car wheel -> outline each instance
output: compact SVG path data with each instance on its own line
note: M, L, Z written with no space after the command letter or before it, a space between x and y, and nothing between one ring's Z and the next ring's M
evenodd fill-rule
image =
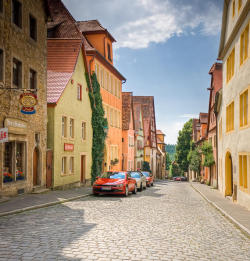
M152 182L151 186L155 185L153 184Z
M132 193L135 194L137 193L137 185L136 183L134 189Z
M141 183L139 192L140 190L140 193L143 189L142 183Z
M124 197L125 196L126 198L129 194L128 186L126 186L125 191Z

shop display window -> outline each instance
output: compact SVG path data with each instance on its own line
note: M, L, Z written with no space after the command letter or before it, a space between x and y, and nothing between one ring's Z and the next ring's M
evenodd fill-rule
M20 180L24 180L26 175L25 174L25 163L26 157L25 148L25 144L24 142L20 142L12 141L14 142L9 142L5 143L4 154L3 176L3 183L14 182Z

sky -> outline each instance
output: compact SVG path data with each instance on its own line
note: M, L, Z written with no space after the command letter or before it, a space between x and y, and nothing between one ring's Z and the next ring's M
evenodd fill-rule
M114 51L114 65L127 80L123 87L123 91L132 91L133 95L154 96L156 117L156 127L166 133L165 143L176 144L178 132L190 118L198 117L200 112L208 112L209 89L211 78L208 73L212 65L216 62L219 45L221 26L223 0L93 0L62 0L76 20L81 21L96 19L110 32L117 42L113 45Z

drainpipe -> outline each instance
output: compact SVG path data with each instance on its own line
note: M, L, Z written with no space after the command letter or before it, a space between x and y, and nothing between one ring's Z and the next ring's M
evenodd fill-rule
M216 167L216 189L218 189L218 163L219 165L218 158L218 125L217 112L215 113L216 119L216 164L217 162Z

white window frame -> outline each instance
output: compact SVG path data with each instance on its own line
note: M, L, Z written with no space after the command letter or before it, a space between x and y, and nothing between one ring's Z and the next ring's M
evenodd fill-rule
M75 130L75 125L74 127L75 123L75 122L74 118L71 117L69 120L69 137L72 139L74 139L75 135L74 136L75 132L74 134Z
M81 126L81 136L83 141L87 140L86 139L86 126L87 128L86 124L87 125L85 121L82 121Z
M74 156L70 156L69 159L69 172L70 174L74 174Z
M67 137L67 117L66 116L62 116L61 119L62 120L61 123L61 136L65 138ZM63 119L65 119L64 123L63 124Z
M67 157L66 156L62 156L61 167L61 173L62 175L66 175L68 173L66 172L67 166Z

